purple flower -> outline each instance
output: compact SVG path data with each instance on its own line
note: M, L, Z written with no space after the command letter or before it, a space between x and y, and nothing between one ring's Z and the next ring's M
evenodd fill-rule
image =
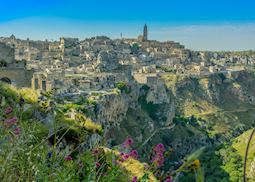
M8 114L12 113L13 110L12 107L10 107L6 108L6 110L4 112L4 114L8 115Z
M152 159L152 163L154 163L157 167L161 167L164 163L165 159L164 161L164 157L163 153L156 153L154 157Z
M137 176L134 176L131 182L137 182L138 178Z
M132 150L129 155L130 156L134 158L135 159L137 159L139 156L138 152L136 151L138 150Z
M17 122L17 118L15 117L12 118L8 120L6 120L4 121L8 124L15 124Z
M95 165L98 169L101 165L99 162L96 162Z
M124 154L122 157L123 160L127 160L129 157L129 155L128 154Z
M130 137L128 137L124 142L123 144L125 148L126 148L130 147L133 143L133 139Z
M164 158L164 157L163 153L158 153L155 155L159 158Z
M13 133L17 136L19 136L21 131L22 130L18 127L16 127L13 131Z
M170 177L168 178L163 182L172 182L172 178Z
M164 153L165 152L165 148L163 144L161 143L159 144L158 144L154 147L154 151L157 153Z
M97 156L99 153L99 149L94 149L92 152L93 155Z
M128 154L121 152L120 155L121 158L119 160L120 162L124 162L126 160L130 157L129 154Z
M120 155L122 156L126 153L123 152L121 152Z
M73 158L69 155L65 157L65 161L71 161L72 159Z

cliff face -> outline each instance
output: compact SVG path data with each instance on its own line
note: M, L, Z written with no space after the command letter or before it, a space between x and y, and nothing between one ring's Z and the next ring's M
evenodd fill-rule
M239 72L233 77L228 78L225 76L220 74L218 75L213 75L207 78L195 79L191 79L187 78L180 82L186 83L182 86L177 88L176 101L178 104L177 108L177 112L185 116L189 116L193 115L196 117L206 121L205 123L209 129L207 131L212 134L222 134L227 135L231 133L236 131L236 128L242 129L251 127L254 123L254 116L253 112L255 108L254 99L255 94L254 92L255 88L254 81L255 83L255 78L253 73L243 72Z
M172 122L175 115L175 106L173 101L170 97L169 92L163 83L160 83L150 88L150 87L144 85L140 85L136 83L132 83L128 92L124 91L120 92L117 91L107 92L97 95L92 95L89 97L97 102L96 107L90 109L90 115L92 120L103 125L105 133L106 138L108 141L109 145L115 145L120 143L125 140L126 136L132 136L136 140L138 145L139 145L146 141L154 132L157 133L160 128L164 127L168 127L172 125Z
M98 103L98 109L96 115L95 120L105 126L105 135L109 145L112 146L120 144L127 136L133 137L138 149L142 151L143 149L148 148L158 142L162 142L169 148L175 149L171 157L177 161L193 151L197 148L210 145L216 142L220 142L228 140L248 129L255 123L254 118L255 102L254 104L255 77L253 73L245 72L240 72L230 76L221 74L217 74L201 78L194 78L177 76L169 74L162 77L163 81L155 85L150 87L134 83L132 84L130 93L115 93L103 95L96 99Z

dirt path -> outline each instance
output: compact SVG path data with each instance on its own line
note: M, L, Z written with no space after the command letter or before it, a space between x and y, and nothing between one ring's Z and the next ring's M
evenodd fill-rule
M231 113L246 112L251 110L255 110L255 108L246 108L244 109L239 109L227 111L221 111L219 110L215 112L206 112L198 114L195 115L200 116L204 116L213 114L218 113L224 113L222 114L227 113Z
M162 127L163 128L159 128L155 130L154 131L140 146L137 148L141 148L145 145L159 132L163 130L169 130L175 127L175 124L171 124L173 125Z

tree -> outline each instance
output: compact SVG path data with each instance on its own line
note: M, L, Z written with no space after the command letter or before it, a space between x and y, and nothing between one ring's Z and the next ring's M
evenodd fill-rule
M0 67L7 67L7 62L3 59L1 59L0 62Z
M139 52L139 45L136 43L134 43L131 47L131 53L134 54L138 54Z

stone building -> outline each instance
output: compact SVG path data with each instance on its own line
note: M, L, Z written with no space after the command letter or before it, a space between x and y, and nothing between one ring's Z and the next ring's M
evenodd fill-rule
M64 37L60 38L60 48L62 52L63 56L62 60L63 59L66 57L78 57L80 54L80 46L79 39L77 38L62 38Z
M33 74L32 81L32 89L36 90L45 91L49 91L53 89L59 88L61 87L63 83L62 80L65 78L64 73L64 72L36 72Z
M0 67L0 80L8 83L20 88L23 87L30 87L31 85L31 80L33 73L33 71L31 70L26 70L26 65L24 61L22 61L16 62L14 58L15 58L15 53L14 48L11 47L3 43L0 43L0 60L2 63L2 65Z
M158 79L158 75L155 73L133 73L133 77L137 82L141 84L145 84L149 86L151 86L157 84Z
M24 87L31 87L31 80L33 73L33 71L31 70L26 70L23 68L10 68L6 67L8 68L0 68L0 80L9 80L8 84L9 83L19 88Z

